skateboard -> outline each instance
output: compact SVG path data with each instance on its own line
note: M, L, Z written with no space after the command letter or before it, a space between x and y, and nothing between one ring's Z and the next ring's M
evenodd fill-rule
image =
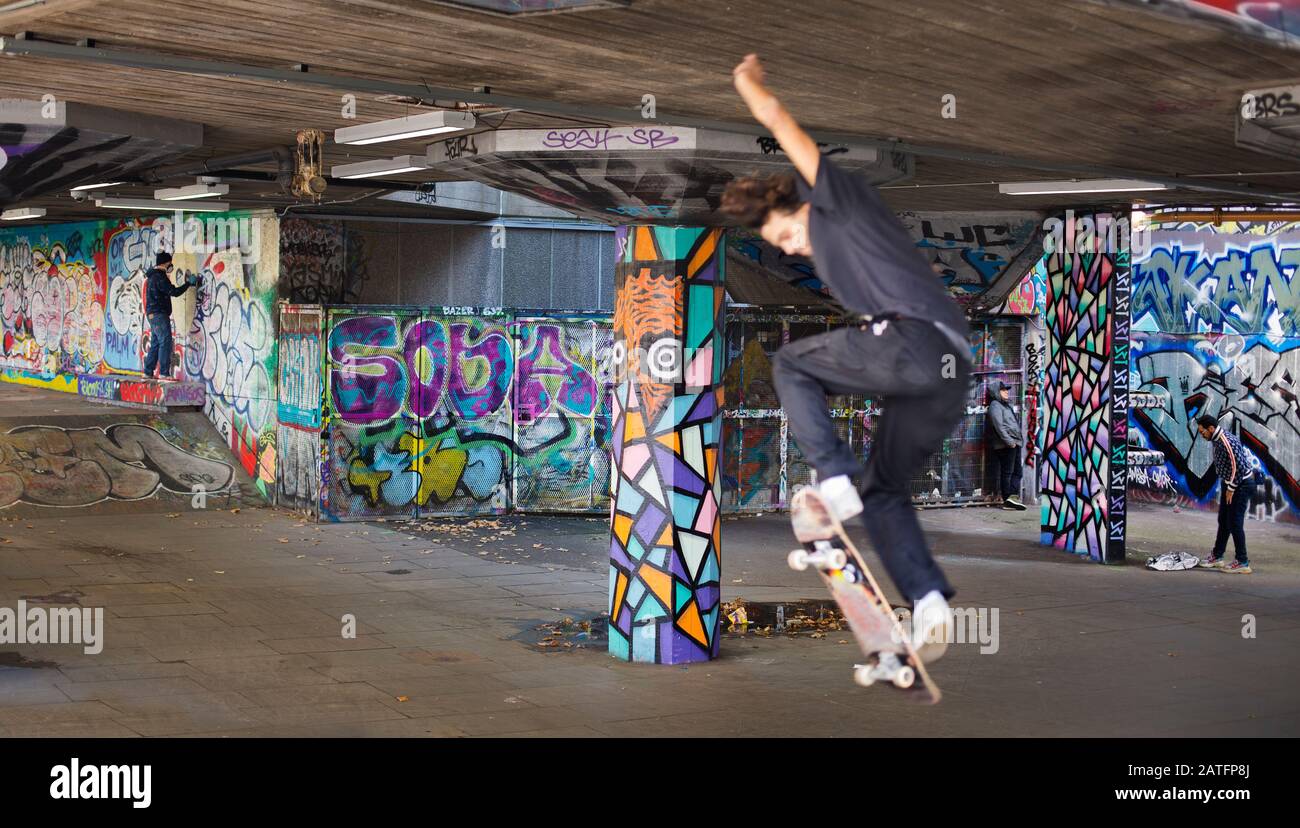
M861 556L814 487L806 486L796 489L791 502L792 522L795 536L802 545L787 556L790 567L800 572L815 567L843 614L867 662L854 665L854 679L860 686L869 686L880 680L888 681L901 689L913 688L918 677L931 705L940 702L941 692L929 676L911 643L910 639Z

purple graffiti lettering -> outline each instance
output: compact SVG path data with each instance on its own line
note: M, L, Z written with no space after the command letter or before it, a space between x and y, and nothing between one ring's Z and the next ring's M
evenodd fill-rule
M610 129L577 129L575 130L552 130L548 132L543 141L543 146L570 149L579 147L590 149L608 149L608 141L610 137Z
M537 326L533 347L519 358L516 403L521 411L529 411L533 417L551 410L553 400L551 389L557 389L554 402L578 416L587 417L594 413L597 402L597 387L594 377L581 366L573 362L564 351L560 327L553 325ZM547 377L558 377L562 379L547 381Z
M678 142L678 137L666 134L662 129L638 127L632 130L631 134L626 136L617 134L609 137L614 138L625 138L629 143L654 148L671 145Z
M395 357L374 351L395 348L397 344L397 326L393 317L354 317L339 322L330 333L329 344L331 359L331 394L335 410L348 422L374 422L388 420L398 413L407 394L407 379L401 364Z
M580 148L599 150L609 150L612 142L623 141L633 146L655 149L675 144L680 140L677 136L666 133L663 129L650 127L636 127L627 132L618 132L607 129L590 129L552 130L548 131L542 142L544 147L569 149Z
M405 338L405 361L411 386L410 408L416 417L423 418L432 414L440 403L447 383L448 347L447 337L443 325L437 321L423 320L411 326Z
M512 377L513 357L509 338L499 329L478 332L469 323L454 323L450 326L451 353L458 355L449 378L450 401L456 412L467 421L494 413L507 398Z

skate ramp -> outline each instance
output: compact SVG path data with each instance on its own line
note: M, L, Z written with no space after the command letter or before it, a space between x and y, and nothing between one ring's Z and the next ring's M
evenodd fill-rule
M27 517L70 517L84 514L167 513L266 505L252 481L207 418L198 411L155 413L81 404L48 405L44 413L32 412L32 403L0 406L0 459L0 520Z

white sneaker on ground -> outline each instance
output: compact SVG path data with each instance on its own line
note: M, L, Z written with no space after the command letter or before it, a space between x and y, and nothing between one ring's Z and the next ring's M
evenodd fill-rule
M818 492L838 521L842 523L859 514L863 511L863 505L858 492L851 478L847 475L837 475L821 481L818 486Z
M912 622L913 644L921 661L928 664L942 657L954 636L953 614L946 600L939 591L933 590L914 603Z

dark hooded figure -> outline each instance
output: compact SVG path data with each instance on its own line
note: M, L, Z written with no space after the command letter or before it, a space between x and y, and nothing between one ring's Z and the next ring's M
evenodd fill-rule
M1004 381L998 383L995 398L990 401L987 414L990 449L994 464L995 479L999 485L1004 509L1022 510L1026 508L1020 497L1022 476L1021 461L1021 449L1023 442L1020 418L1010 403L1010 384Z
M187 277L184 283L178 286L173 284L170 277L173 267L171 253L159 252L156 257L156 265L146 273L146 291L145 312L150 325L151 337L144 365L144 376L153 378L155 366L159 368L159 375L163 378L170 378L173 343L171 323L172 297L180 296L197 281L195 277Z

